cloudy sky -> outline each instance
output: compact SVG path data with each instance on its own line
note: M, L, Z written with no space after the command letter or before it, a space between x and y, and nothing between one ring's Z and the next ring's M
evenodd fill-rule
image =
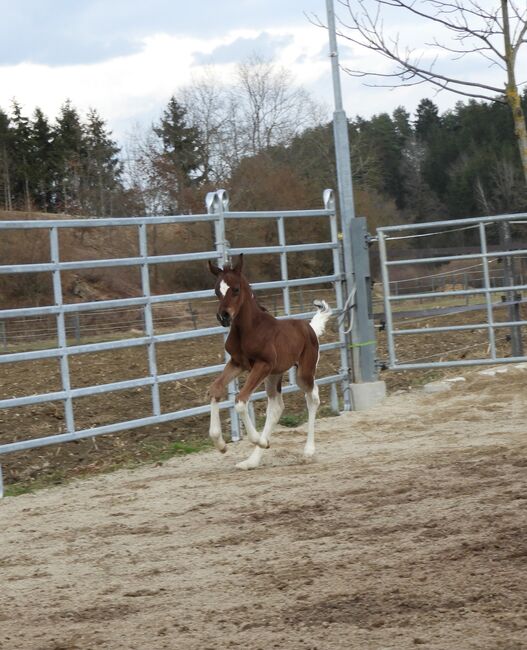
M172 94L208 68L220 82L231 78L236 65L255 53L289 69L298 83L304 86L331 111L332 103L331 75L326 31L311 24L304 14L315 14L325 20L326 0L0 0L2 21L0 27L0 106L6 111L15 97L29 114L38 105L49 116L55 117L61 105L68 97L81 112L93 106L100 112L120 140L138 126L145 126L157 119ZM345 109L350 117L358 114L367 116L403 105L412 113L420 98L434 94L423 87L391 91L379 88L367 88L359 80L342 75ZM341 63L350 67L382 69L381 62L343 42L339 43ZM393 14L386 25L393 32L416 36L415 26L408 22L398 24L399 15ZM443 110L455 103L456 96L444 94L434 99ZM489 69L489 78L495 73Z

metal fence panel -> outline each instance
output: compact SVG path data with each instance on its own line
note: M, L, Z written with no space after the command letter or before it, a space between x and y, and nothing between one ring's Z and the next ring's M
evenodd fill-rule
M527 361L522 342L521 327L527 325L527 321L521 319L520 308L526 301L523 294L527 289L522 273L515 272L514 260L525 257L527 248L521 245L515 247L511 235L510 223L527 226L527 214L507 215L384 227L377 229L383 290L384 318L388 350L388 368L394 370L409 370L496 364ZM471 330L485 330L488 340L488 353L477 358L445 361L401 362L397 357L396 339L400 336ZM423 300L450 297L467 297L481 295L485 301L478 306L485 315L483 322L466 325L449 325L434 327L422 327L400 328L393 324L398 314L392 309L395 303L407 300ZM400 292L399 287L404 280L394 281L390 280L390 269L416 264L420 265L456 262L462 260L479 261L481 274L478 280L482 286L469 288L468 274L464 275L463 289L450 289L442 291L432 283L432 290L415 292ZM416 253L413 258L405 255L403 259L389 259L388 241L438 235L448 231L474 229L479 238L479 252L473 253L421 257ZM511 351L508 356L499 353L496 344L496 329L510 328ZM489 251L488 240L488 226L498 226L500 233L500 244ZM491 274L490 263L498 259L504 260L504 273L498 276ZM506 321L496 321L495 312L498 307L509 309ZM498 293L505 294L500 302L496 302L493 298ZM430 274L430 278L449 272ZM465 306L463 311L475 308ZM445 307L444 312L448 313L449 309Z
M0 221L0 231L17 230L47 230L49 235L50 263L0 265L0 274L43 272L52 274L54 305L27 307L16 309L0 309L0 340L3 352L0 356L0 365L54 358L59 359L61 390L22 397L0 396L0 409L13 408L53 401L61 401L64 406L66 431L25 441L21 431L16 442L0 444L0 455L145 426L163 423L210 412L209 404L162 413L158 386L166 382L210 375L222 371L222 364L158 375L157 360L157 344L226 333L223 327L208 327L156 334L153 316L153 306L171 302L188 301L215 297L212 290L188 291L152 296L149 272L153 265L214 259L223 264L231 254L279 254L281 278L276 281L252 283L254 291L277 289L283 293L284 317L310 318L314 312L291 313L291 288L332 283L335 293L336 315L340 323L337 341L320 345L322 351L338 349L340 354L340 367L336 373L317 379L318 384L340 385L344 409L350 409L349 388L349 339L344 330L342 314L344 303L344 275L341 267L337 221L332 193L327 190L324 195L325 207L321 210L300 210L276 212L229 212L227 193L221 190L207 196L207 214L187 216L19 221ZM114 350L128 347L147 347L148 377L72 389L69 374L69 360L74 355ZM142 296L138 297L63 304L62 272L72 270L113 267L130 266L139 267ZM61 261L59 231L66 228L80 229L134 227L137 231L139 256L111 259L83 260L72 262ZM80 430L75 424L75 399L138 387L150 387L151 414L145 417ZM136 308L142 310L144 335L137 337L123 336L110 341L80 343L80 323L73 324L76 344L68 345L66 316L89 312L125 308ZM209 222L215 227L215 251L154 256L148 253L148 225ZM55 318L56 345L42 349L12 352L9 348L9 323L19 318ZM228 220L256 219L275 219L279 245L242 248L232 248L225 237L225 225ZM288 253L330 250L333 262L333 273L324 276L288 279ZM328 218L330 241L305 244L287 244L284 223L288 218ZM241 428L233 405L238 386L233 382L229 387L229 398L220 404L220 408L230 410L231 438L238 441ZM285 393L299 390L292 370L289 375L290 385L284 387ZM265 392L253 394L253 400L263 399ZM336 393L332 390L332 406L337 407Z

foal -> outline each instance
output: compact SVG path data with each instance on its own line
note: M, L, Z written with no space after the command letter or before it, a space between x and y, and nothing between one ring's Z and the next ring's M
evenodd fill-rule
M258 304L249 284L242 273L243 255L239 255L235 266L226 265L222 269L209 262L210 271L217 277L215 292L219 300L217 317L222 326L231 328L224 347L231 357L220 376L210 386L211 406L210 436L216 448L223 453L227 450L222 434L218 403L224 392L226 385L244 371L248 371L247 381L237 396L235 407L243 422L249 439L256 445L250 456L236 466L241 469L254 469L260 464L264 448L269 448L270 437L284 409L281 388L282 374L293 366L297 366L297 383L305 394L308 411L308 434L304 452L304 457L312 457L315 452L314 430L316 412L320 403L317 386L314 381L319 355L318 338L323 332L332 312L326 302L315 303L319 308L309 324L303 320L291 319L277 320ZM264 380L268 399L266 420L261 436L256 430L249 416L248 403L250 396Z

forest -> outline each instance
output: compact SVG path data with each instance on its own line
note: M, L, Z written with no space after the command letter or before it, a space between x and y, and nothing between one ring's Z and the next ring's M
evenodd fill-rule
M156 122L118 143L96 108L83 114L68 100L53 119L38 108L29 116L17 101L0 109L0 209L96 216L154 215L203 212L205 192L222 187L230 190L233 209L280 209L320 206L322 189L336 186L332 126L329 113L292 80L288 72L264 61L253 61L239 66L237 80L222 87L209 78L197 81L172 96ZM453 109L441 113L432 98L423 98L411 112L403 107L366 118L355 116L348 120L357 214L368 217L372 227L395 222L415 222L527 211L527 196L509 108L503 103L477 100L459 101ZM521 100L527 110L527 90Z

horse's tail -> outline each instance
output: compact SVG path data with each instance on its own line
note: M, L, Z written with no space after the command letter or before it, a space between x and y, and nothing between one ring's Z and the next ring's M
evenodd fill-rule
M317 300L313 302L318 309L310 322L310 325L314 331L318 338L324 333L327 322L332 315L332 311L327 302L322 300L320 301Z

